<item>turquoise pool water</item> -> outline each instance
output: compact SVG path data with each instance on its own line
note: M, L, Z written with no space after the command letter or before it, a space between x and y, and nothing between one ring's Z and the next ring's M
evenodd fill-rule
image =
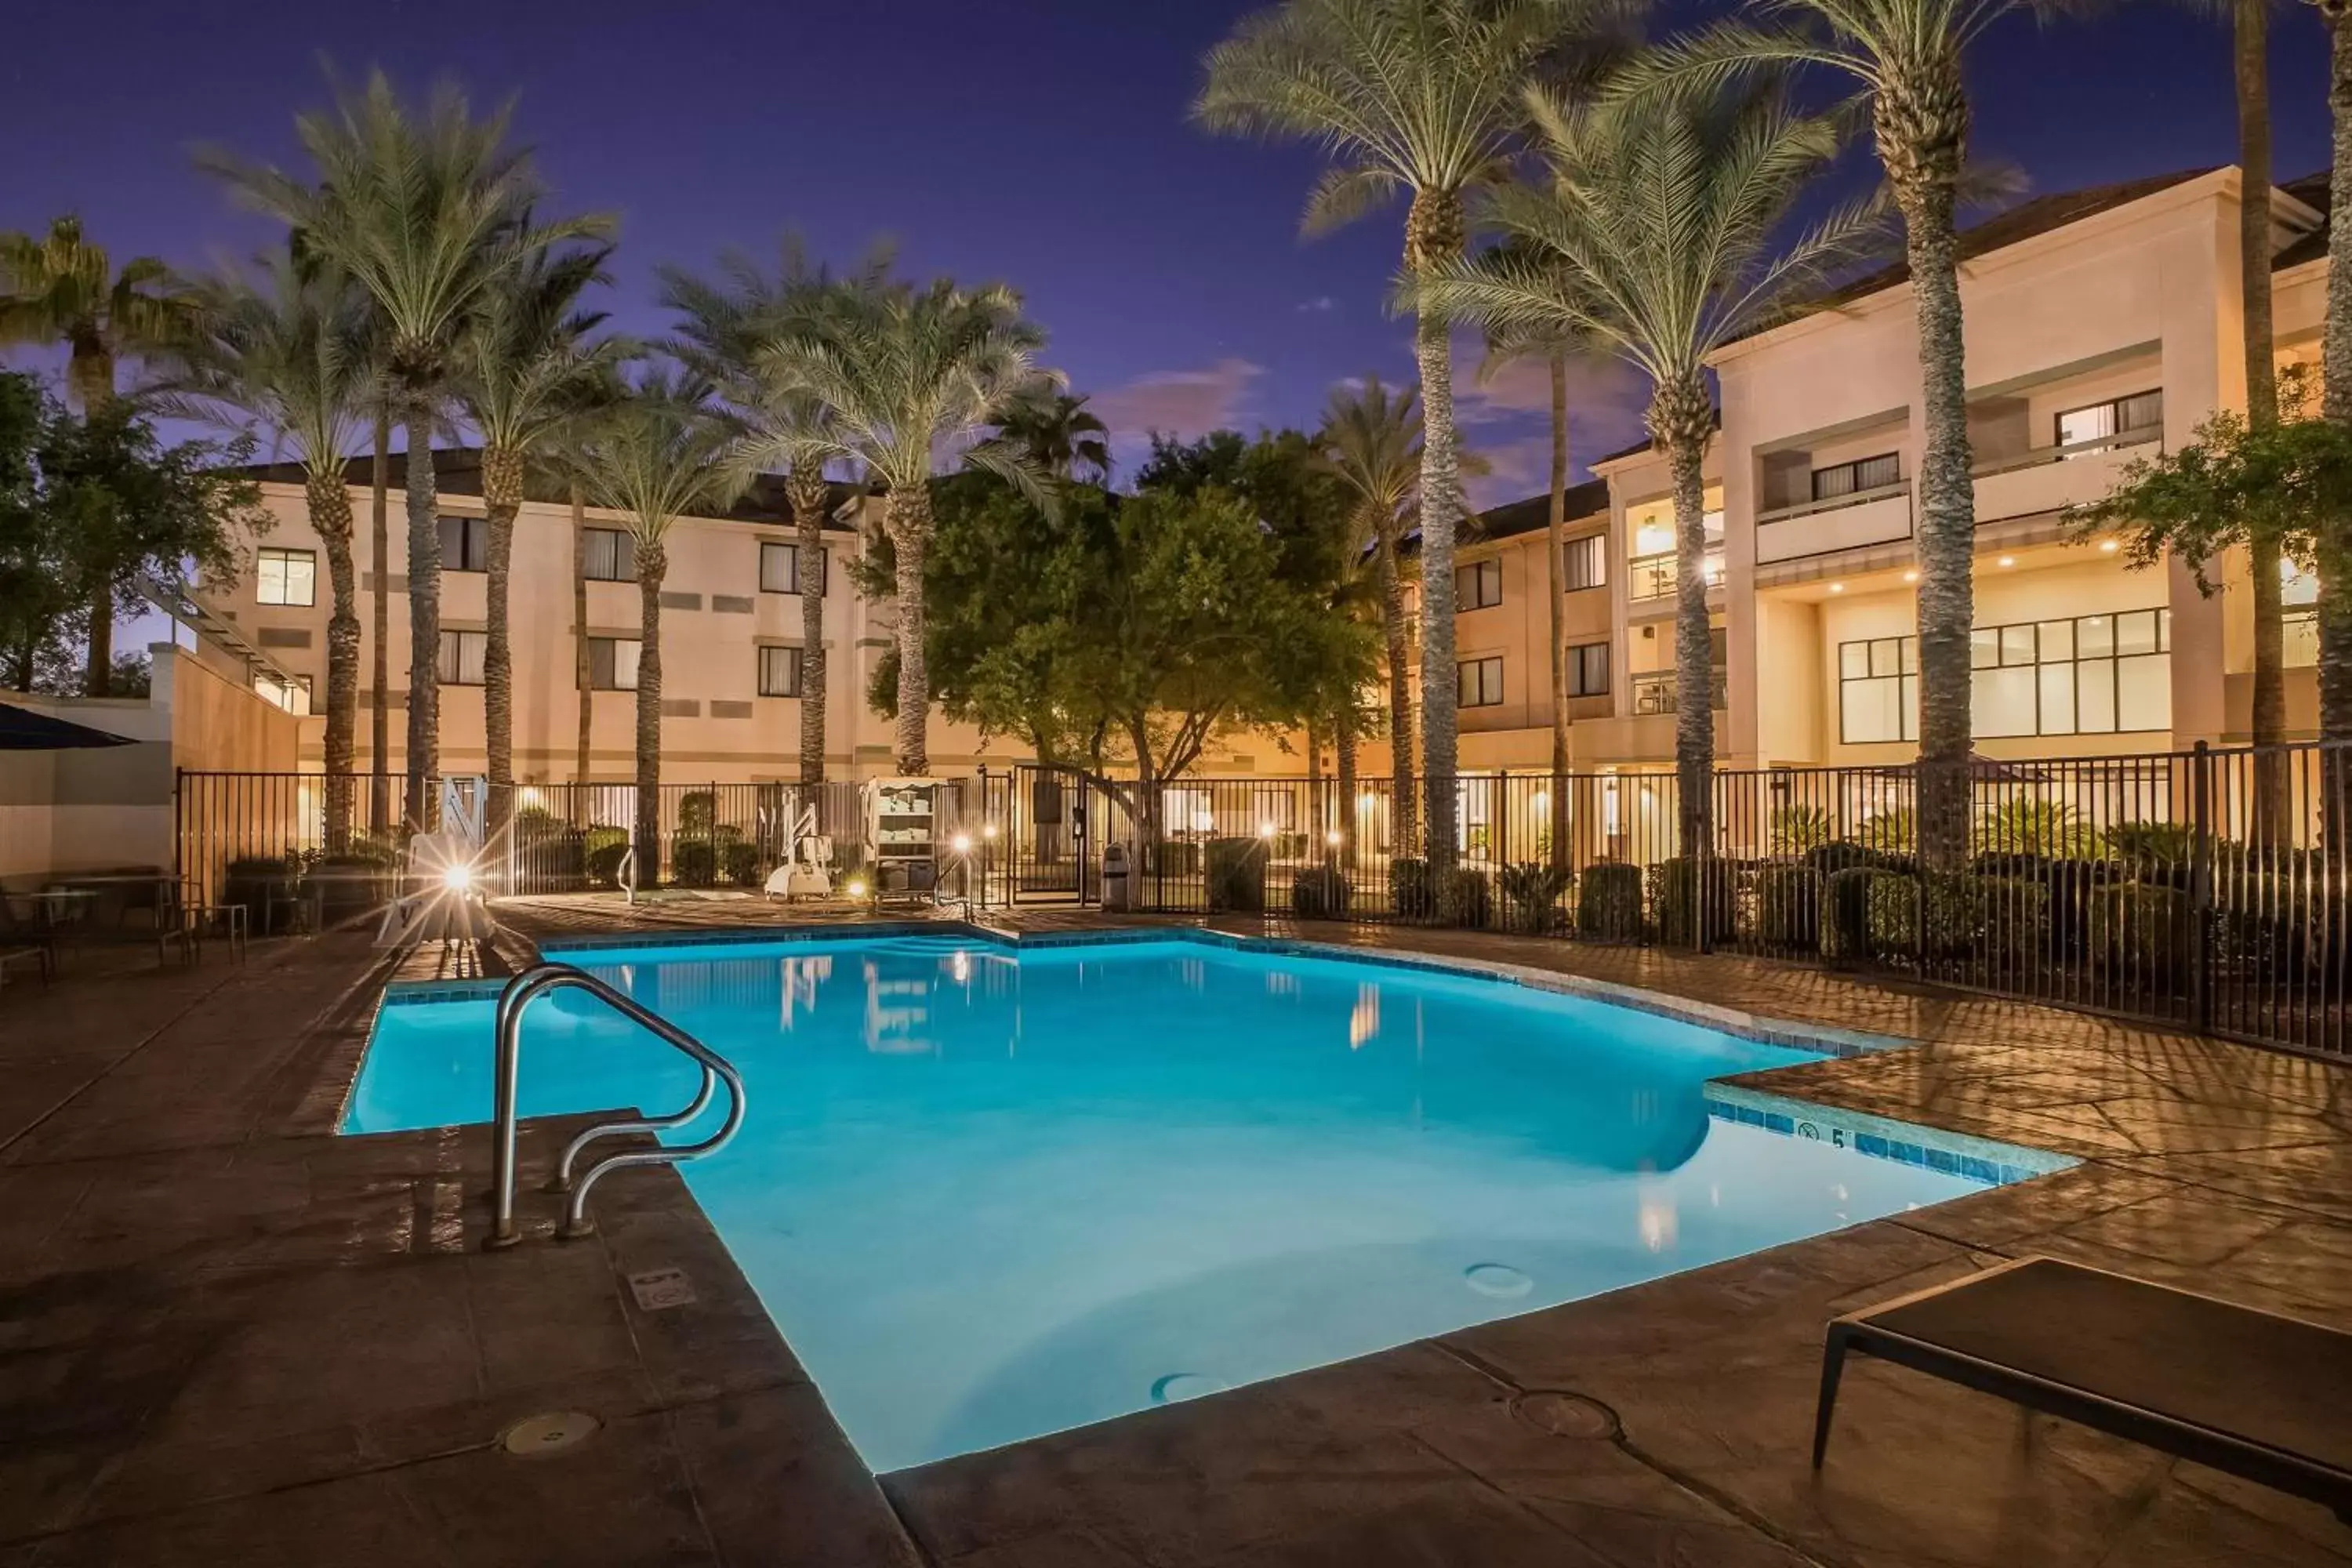
M1781 1119L1709 1098L1707 1079L1808 1059L1808 1054L1612 1005L1466 975L1174 941L1023 951L929 936L551 952L593 971L731 1057L748 1083L749 1118L730 1149L681 1172L865 1458L880 1471L978 1449L1596 1293L1975 1190L2002 1170L1840 1137L1809 1142ZM485 1121L489 1117L492 1002L486 998L386 1005L347 1110L352 1133ZM539 1002L526 1020L520 1096L525 1115L634 1105L667 1111L692 1093L688 1065L576 991Z

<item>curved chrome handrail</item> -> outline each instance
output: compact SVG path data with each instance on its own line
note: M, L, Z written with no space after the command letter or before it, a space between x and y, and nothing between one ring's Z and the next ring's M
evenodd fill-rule
M496 1250L519 1240L514 1220L520 1022L529 1004L544 992L567 987L583 989L697 1063L701 1069L701 1083L690 1104L673 1115L603 1122L584 1130L567 1145L548 1190L570 1194L559 1236L567 1239L590 1234L593 1225L583 1214L587 1194L605 1173L624 1167L679 1163L714 1153L730 1142L741 1125L746 1105L744 1087L735 1066L681 1029L590 973L571 965L545 963L514 976L501 991L497 1005L492 1182L493 1230L484 1246ZM722 1079L729 1089L729 1109L721 1127L711 1136L692 1145L625 1151L596 1161L574 1181L572 1169L580 1152L595 1139L625 1132L660 1132L688 1124L708 1110Z
M636 876L637 867L637 850L633 842L625 849L625 853L616 866L615 876L625 890L625 902L633 906L637 890Z

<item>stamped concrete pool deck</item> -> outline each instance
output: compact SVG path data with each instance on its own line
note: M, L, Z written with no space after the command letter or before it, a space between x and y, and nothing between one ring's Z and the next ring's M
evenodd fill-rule
M2352 1563L2352 1531L2322 1510L1874 1362L1850 1369L1828 1467L1816 1477L1805 1458L1823 1323L1829 1315L2026 1253L2055 1254L2352 1329L2352 1072L2332 1065L2013 1004L1903 991L1785 965L1465 934L1327 926L1304 935L1564 972L1775 1018L1906 1037L1916 1046L1769 1074L1773 1093L2078 1155L2073 1170L1627 1289L1180 1405L880 1478L868 1475L673 1171L629 1171L597 1188L593 1240L550 1240L546 1197L527 1196L532 1237L509 1253L481 1254L488 1136L480 1129L341 1139L331 1131L388 967L356 936L256 943L247 963L76 964L55 988L12 984L0 996L0 1564L739 1563L1052 1568L1217 1563L1657 1565L2271 1564ZM517 929L546 932L741 924L759 905L547 901L509 906ZM580 1412L597 1425L578 1445L516 1456L499 1438L524 1416ZM524 1171L540 1172L571 1124L529 1125ZM512 947L461 960L496 972ZM1033 929L1099 921L1036 915Z

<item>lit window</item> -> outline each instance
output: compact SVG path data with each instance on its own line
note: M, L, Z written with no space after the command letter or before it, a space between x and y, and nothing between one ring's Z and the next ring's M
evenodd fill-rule
M487 650L487 632L443 629L439 635L437 673L439 683L446 686L478 686L483 684Z
M268 675L255 675L254 689L257 696L297 716L309 716L311 712L312 682L310 676L292 676L284 683Z
M1498 605L1501 601L1501 572L1499 560L1486 560L1458 567L1455 574L1457 610L1466 611Z
M257 561L257 598L261 605L308 606L315 605L315 553L308 550L269 547L258 550Z
M438 519L442 570L456 572L483 572L487 570L488 522L486 518L461 516L444 516Z
M791 647L763 647L758 649L758 692L761 697L797 698L802 695L803 649Z
M1906 636L1844 642L1839 648L1841 742L1853 744L1917 740L1917 710L1916 638Z
M1567 542L1564 547L1564 584L1567 591L1577 591L1604 586L1607 580L1606 535L1596 534Z
M2058 413L2054 420L2056 442L2063 447L2102 441L2122 435L2152 430L2161 426L2163 419L2163 394L2158 389Z
M591 581L632 582L637 580L633 537L625 530L592 527L583 530L583 577Z
M1464 661L1457 665L1457 707L1467 708L1500 705L1503 701L1503 658L1497 656Z
M797 595L802 592L798 544L790 542L763 541L761 545L761 590L767 593ZM828 552L819 551L815 592L821 596L826 590Z
M638 668L642 644L637 638L592 637L588 639L589 659L589 686L592 690L635 691L638 683Z

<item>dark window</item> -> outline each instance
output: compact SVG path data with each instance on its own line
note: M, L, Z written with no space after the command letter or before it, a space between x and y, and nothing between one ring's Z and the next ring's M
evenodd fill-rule
M1564 547L1564 579L1567 591L1576 591L1604 586L1607 581L1607 541L1605 535L1596 534L1567 542Z
M1568 694L1571 697L1590 697L1606 695L1610 689L1610 645L1603 641L1569 647L1566 650L1565 668Z
M799 595L802 591L799 546L793 542L763 540L761 546L761 590L768 593ZM815 574L815 593L822 597L825 591L829 552L820 549Z
M1824 500L1880 489L1900 482L1899 454L1888 453L1812 470L1811 489L1814 500Z
M1503 701L1503 659L1497 656L1461 662L1457 667L1457 706L1466 708L1500 705Z
M798 699L802 691L802 649L790 647L764 647L758 649L759 696Z
M307 606L315 605L315 554L310 550L267 547L258 550L257 560L257 599L261 605Z
M592 637L589 640L590 670L589 682L591 689L634 691L637 686L641 640L634 638Z
M625 530L592 527L584 530L584 577L593 581L631 582L637 580L633 536Z
M487 647L487 632L446 629L440 632L437 662L438 679L441 685L477 686L483 683Z
M442 516L439 521L441 563L443 570L457 572L482 572L487 570L488 523L485 518L459 516Z
M1456 583L1457 609L1465 611L1497 605L1501 601L1501 574L1499 560L1487 560L1458 567L1455 574Z
M2058 413L2054 420L2056 442L2063 447L2105 439L2127 433L2160 426L2163 419L2163 395L2160 388Z

